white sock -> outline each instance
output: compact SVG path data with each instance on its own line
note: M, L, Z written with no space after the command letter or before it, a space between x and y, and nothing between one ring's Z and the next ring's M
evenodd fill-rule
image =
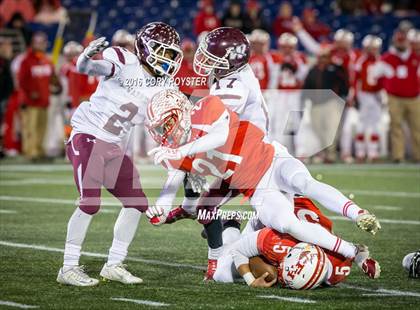
M239 239L241 235L240 230L236 228L232 227L227 227L229 228L224 229L223 234L222 232L223 245L227 245L231 244Z
M197 212L196 210L199 199L195 198L193 199L187 198L189 197L184 197L184 199L182 203L182 209L184 209L187 213L191 215L195 215Z
M67 232L65 248L64 253L64 271L79 265L79 261L81 249L84 240L87 232L88 228L93 216L88 214L77 208L69 220L67 228Z
M223 246L213 249L209 247L208 250L208 259L213 259L217 260L220 256L222 252L223 248Z
M139 221L141 216L141 212L134 208L122 208L120 212L114 227L114 236L113 240L112 245L109 251L108 260L107 265L113 265L122 263L125 259L127 255L129 245L130 245L136 233Z

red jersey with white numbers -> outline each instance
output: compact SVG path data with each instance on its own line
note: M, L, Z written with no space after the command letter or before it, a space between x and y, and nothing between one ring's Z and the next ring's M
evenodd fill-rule
M251 54L249 61L249 65L251 66L252 70L254 73L256 78L258 79L260 86L261 89L267 89L268 87L269 82L270 78L270 72L269 68L270 64L270 60L269 59L270 55L268 54L260 55L262 54Z
M192 156L186 157L177 161L168 161L173 168L205 176L211 175L223 179L230 184L233 188L241 190L247 196L251 195L259 182L272 163L274 152L274 147L270 144L263 142L264 136L264 132L248 121L240 121L237 114L226 108L218 96L208 96L197 102L191 114L192 132L189 143L207 134L213 123L224 117L229 117L229 131L226 143L222 146L204 153L198 153Z
M382 89L382 85L378 79L374 79L372 74L372 70L379 59L380 58L373 55L364 54L356 61L355 68L355 73L357 90L360 90L366 92L377 92Z
M258 250L261 256L270 264L279 268L285 257L293 246L300 242L291 236L287 234L280 233L268 227L261 229L258 235L257 244ZM325 216L321 212L313 203L309 198L295 198L295 207L294 211L296 216L302 220L318 224L330 231L332 230L332 222ZM324 249L325 252L332 265L332 271L326 283L330 285L334 285L345 280L345 278L349 275L352 262L353 261L338 254Z

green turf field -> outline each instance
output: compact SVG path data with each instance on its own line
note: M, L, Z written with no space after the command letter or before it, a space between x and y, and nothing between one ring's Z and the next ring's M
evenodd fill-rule
M420 166L408 165L352 165L312 166L311 171L316 177L339 188L349 195L361 206L373 211L382 221L382 229L375 238L359 230L351 223L334 217L335 232L344 238L366 244L382 266L381 279L370 280L354 267L347 283L334 288L298 292L275 288L267 289L252 289L243 284L202 284L203 273L207 252L206 242L200 236L201 227L196 222L185 220L176 224L155 228L143 218L137 236L130 249L128 264L129 270L143 278L144 284L136 286L126 286L116 283L104 283L92 288L81 288L62 286L56 283L56 276L61 264L67 221L74 209L74 202L77 197L69 165L64 163L52 165L24 165L13 162L2 162L0 168L0 308L13 309L3 302L13 302L25 306L37 306L41 309L135 309L148 308L191 309L381 309L389 308L404 309L420 309L420 280L409 280L401 265L401 260L406 253L420 248ZM86 265L90 276L98 276L112 239L113 225L118 213L119 207L114 200L105 199L105 205L92 222L84 247L88 255L82 256L81 263ZM152 203L165 177L164 171L153 166L139 166L143 185ZM137 304L133 301L141 302L148 301L149 305ZM229 206L235 210L239 206Z

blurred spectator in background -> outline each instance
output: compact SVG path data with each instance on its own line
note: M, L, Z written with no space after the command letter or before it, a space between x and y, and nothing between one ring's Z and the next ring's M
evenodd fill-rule
M363 53L355 63L355 84L354 89L356 90L357 100L359 104L359 122L357 128L357 133L355 141L355 151L358 162L365 162L363 161L373 162L378 158L380 142L379 127L382 111L384 105L383 101L383 97L381 93L382 85L377 79L372 79L369 73L379 60L382 46L382 39L373 35L368 35L363 38L362 44L363 46Z
M11 18L9 22L6 26L7 28L17 30L22 36L27 47L30 44L32 35L32 31L26 26L26 23L24 18L21 13L15 13Z
M403 122L406 121L409 128L412 141L412 152L413 158L416 162L420 162L420 84L419 57L410 48L406 33L398 28L394 33L392 39L392 45L372 70L372 79L376 79L383 78L383 82L384 88L388 94L388 99L389 111L391 119L390 130L392 158L395 162L400 162L404 160L405 156L405 148L403 126Z
M35 0L34 5L36 13L34 20L35 22L45 24L49 24L58 23L65 18L67 14L65 8L61 6L60 0Z
M250 18L247 13L243 10L242 6L242 2L239 0L231 0L228 7L227 11L222 18L222 26L238 28L239 29L246 34L251 32L253 30L251 27L251 22Z
M263 13L260 5L258 1L254 0L248 0L246 3L246 13L248 14L250 23L249 27L251 30L260 29L267 31L267 32L270 31L270 28L266 21L266 20L262 14Z
M194 23L194 32L196 36L200 35L204 31L210 31L216 28L220 27L221 23L214 11L214 5L212 0L203 0L199 2L199 10L195 18Z
M134 36L132 35L127 31L123 29L119 29L114 33L112 38L111 43L114 46L119 46L125 48L131 52L134 52Z
M42 158L44 154L43 145L43 141L46 130L47 120L47 109L49 104L50 88L51 85L58 86L58 81L55 77L54 68L51 62L45 54L48 44L47 36L43 32L38 32L33 35L30 47L25 54L22 60L18 74L19 88L19 99L21 107L22 141L22 147L24 156L31 160L37 160Z
M353 15L360 14L362 9L362 0L338 0L337 3L339 10L339 14Z
M248 36L250 43L251 49L251 53L249 63L257 79L259 80L260 88L264 90L268 88L274 88L276 83L274 76L274 61L272 56L269 52L270 42L270 38L269 34L265 31L260 29L256 29Z
M308 90L327 90L325 91L317 91L313 92L307 91L303 92L302 97L303 101L308 99L312 102L311 111L311 121L313 129L319 139L321 147L326 148L321 153L321 158L314 158L314 161L322 160L326 163L331 163L336 161L336 154L338 131L344 105L339 98L344 102L349 90L347 71L341 66L337 65L332 62L330 46L321 47L318 57L317 62L313 68L311 68L304 82L303 89Z
M8 24L14 15L17 13L22 17L22 19L28 22L32 21L35 14L35 11L31 0L2 0L0 3L0 18L3 24Z
M13 81L11 73L11 64L10 62L12 58L13 52L12 42L6 38L0 38L0 93L0 158L4 157L3 146L3 117L7 102L9 98L13 91Z
M302 22L303 26L305 29L315 40L320 41L328 36L331 31L329 27L325 24L320 21L317 20L317 10L308 8L303 10L302 17Z
M366 14L381 14L382 12L382 6L384 1L382 0L362 0L362 5L363 9Z
M410 44L410 47L413 52L420 58L420 30L418 29L413 29L415 28L411 29L407 32L407 38Z
M286 1L283 1L279 7L277 16L273 22L272 27L272 31L276 38L277 37L286 32L293 32L293 22L292 24L293 16L293 9L290 3Z

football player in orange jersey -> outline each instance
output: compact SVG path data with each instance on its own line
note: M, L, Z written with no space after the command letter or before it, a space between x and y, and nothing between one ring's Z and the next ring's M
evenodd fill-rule
M304 165L292 157L285 148L276 142L270 143L265 142L263 131L248 121L240 121L236 113L229 110L217 96L208 96L197 102L194 107L181 92L174 90L165 90L156 94L148 104L147 114L149 130L152 136L161 146L151 151L156 164L162 163L171 171L179 170L204 176L212 175L224 181L231 188L241 193L250 200L250 204L258 213L258 217L264 225L282 233L287 233L299 240L318 245L324 248L360 262L359 266L363 265L365 274L375 274L379 266L374 260L368 260L369 252L362 246L357 246L337 237L318 225L300 220L293 214L293 206L282 191L290 193L301 192L299 184L300 178L295 179L290 177L304 174L302 181L306 182L305 178L309 173ZM171 203L166 205L158 201L155 207L149 208L146 214L151 220L152 224L163 224L170 207L184 176L177 178L171 175L165 185L163 196L171 196L166 201ZM350 201L344 209L350 211L359 210L353 216L362 229L375 233L381 227L375 217L366 211L355 208ZM317 200L324 200L322 196L317 196ZM288 164L291 158L295 165Z

